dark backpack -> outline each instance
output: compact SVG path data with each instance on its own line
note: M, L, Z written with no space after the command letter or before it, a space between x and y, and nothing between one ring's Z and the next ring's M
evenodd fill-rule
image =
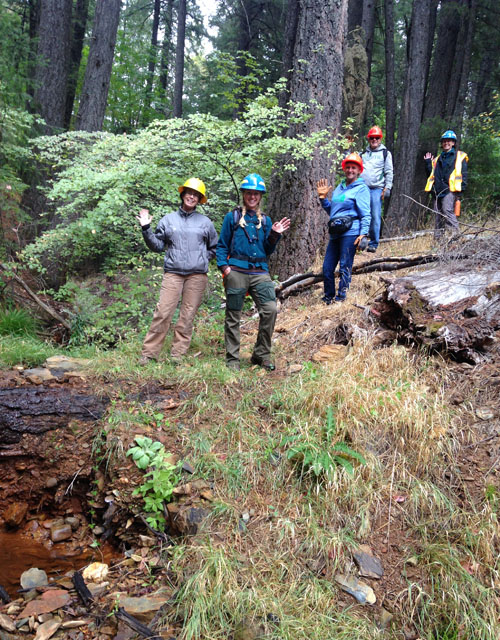
M230 256L234 255L234 232L241 219L242 215L242 211L240 207L236 207L233 211L233 224L231 237L230 248ZM268 221L268 216L264 215L262 217L262 228L265 234ZM243 226L243 230L250 242L249 234Z

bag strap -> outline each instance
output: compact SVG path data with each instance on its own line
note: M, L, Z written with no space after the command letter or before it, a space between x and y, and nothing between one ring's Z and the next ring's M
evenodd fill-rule
M230 250L230 256L233 256L234 248L234 236L235 230L239 223L241 219L242 215L242 210L240 207L236 207L233 211L233 224L231 233ZM264 214L262 217L262 227L265 233L267 225L267 218L269 217ZM243 226L243 230L248 240L251 245L251 240L248 233Z

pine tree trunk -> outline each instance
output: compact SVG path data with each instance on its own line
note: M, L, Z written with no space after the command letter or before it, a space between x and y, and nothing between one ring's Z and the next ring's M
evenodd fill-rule
M92 37L80 100L78 114L75 127L77 130L98 131L102 129L106 108L119 20L121 4L121 0L97 0Z
M39 40L37 65L35 75L35 107L45 121L47 134L55 133L64 126L64 119L67 83L69 66L70 38L72 0L42 0L40 10L40 21L38 33Z
M414 0L413 4L408 47L408 58L406 74L405 87L398 133L398 141L395 160L395 166L402 169L396 170L392 195L386 219L386 229L390 235L410 229L413 224L413 217L409 202L404 196L413 196L414 174L412 169L417 161L418 146L417 141L421 120L424 89L429 32L430 0Z
M348 0L348 32L352 31L358 27L360 27L362 23L363 13L363 0Z
M289 134L293 135L298 133L309 134L329 126L335 130L339 130L342 102L342 90L344 45L347 23L347 0L298 0L299 16L288 15L288 20L297 22L290 88L292 100L306 103L315 98L322 106L324 110L314 109L312 118L303 124L291 126ZM306 270L313 262L318 250L325 244L327 218L317 201L316 182L321 178L331 178L331 161L318 153L311 160L299 162L297 172L285 172L282 177L274 176L270 185L269 208L272 219L277 220L286 215L292 219L291 228L283 237L272 259L271 266L281 279L293 273Z
M461 134L465 104L469 81L471 62L471 55L476 25L477 7L477 0L469 0L469 9L467 14L466 23L467 27L465 41L463 44L464 56L459 76L460 80L456 99L450 107L453 113L453 118L457 128L459 135Z
M395 66L394 57L395 53L394 36L394 0L384 0L385 26L385 62L386 84L386 121L385 144L388 149L393 151L394 145L396 118L396 99L395 76Z
M29 25L29 43L27 67L27 93L29 97L27 104L27 110L33 111L33 101L35 93L35 80L38 37L39 24L40 20L40 10L41 0L29 0L29 11L28 15Z
M167 96L168 74L171 58L171 41L173 18L173 0L168 0L162 18L164 35L163 37L161 55L160 68L159 83L162 90L162 111L166 113Z
M182 117L182 102L183 90L184 68L185 27L186 19L186 0L179 0L178 14L177 31L176 59L175 66L175 81L173 101L173 117Z
M64 125L65 129L69 129L72 115L79 70L82 54L88 15L89 0L77 0L75 7L75 13L73 21L73 32L70 55L70 66L65 111Z
M365 33L365 44L368 66L368 85L370 81L374 39L375 23L376 7L375 0L363 0L363 12L362 23L361 25Z
M151 101L154 76L156 65L158 42L158 35L160 16L161 0L154 0L153 19L152 25L151 44L148 65L148 72L145 90L144 103L142 117L142 127L146 126L149 121L149 112L151 108Z

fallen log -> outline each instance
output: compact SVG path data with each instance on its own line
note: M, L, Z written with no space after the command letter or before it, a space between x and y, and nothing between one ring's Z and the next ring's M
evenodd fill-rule
M500 327L500 268L458 270L456 263L440 263L439 268L411 274L394 280L386 280L386 288L381 302L375 303L372 308L374 316L386 327L397 331L399 338L428 348L433 351L445 353L456 360L476 364L488 358L488 354L495 342L495 333Z

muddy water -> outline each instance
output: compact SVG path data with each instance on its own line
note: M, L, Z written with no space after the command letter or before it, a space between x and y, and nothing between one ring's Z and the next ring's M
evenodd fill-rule
M31 539L23 534L0 531L0 585L4 587L12 598L18 597L17 591L21 589L20 580L21 574L26 570L32 567L36 567L45 571L49 577L59 577L71 569L79 569L93 561L109 562L112 558L117 556L117 552L110 546L105 544L102 549L92 549L88 548L76 555L74 550L64 543L59 543L50 549L38 542Z

